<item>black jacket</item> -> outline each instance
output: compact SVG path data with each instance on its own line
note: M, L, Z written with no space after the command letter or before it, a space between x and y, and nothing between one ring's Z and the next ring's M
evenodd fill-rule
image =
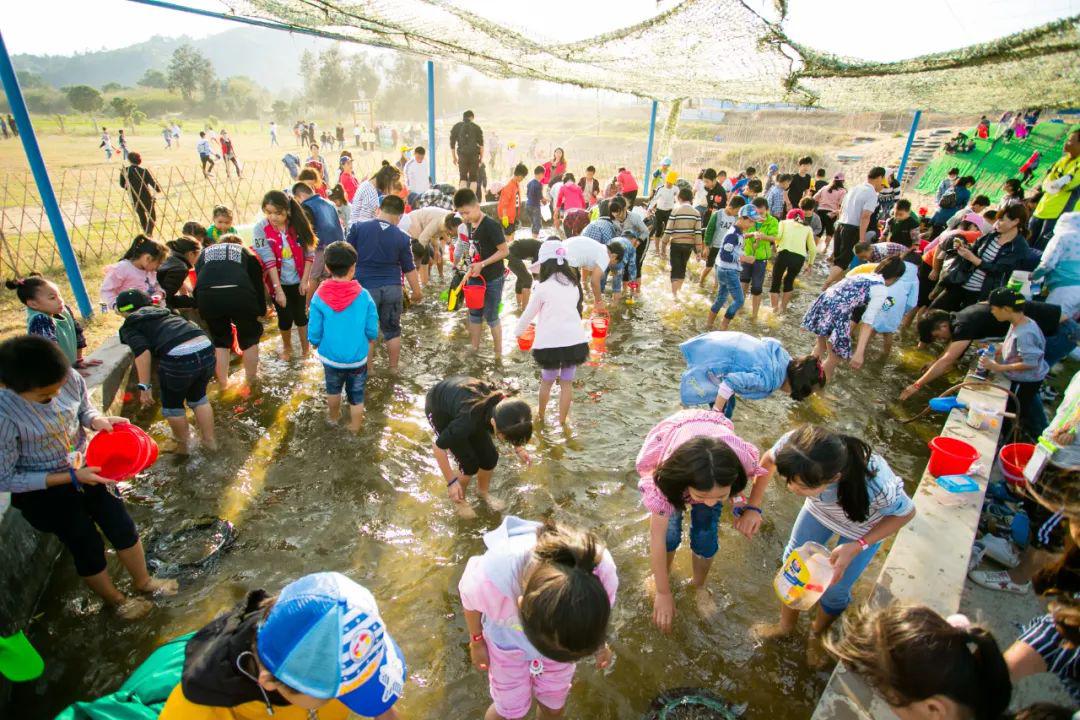
M187 277L191 267L183 256L173 251L157 270L158 283L165 292L167 307L171 309L194 308L196 304L193 296L177 295Z
M137 165L129 165L120 172L120 187L128 189L133 198L140 200L146 205L153 201L153 194L152 190L161 191L160 187L149 170Z
M1005 285L1010 275L1028 255L1029 247L1024 238L1018 235L1013 241L1002 246L994 260L985 262L977 268L972 262L962 258L958 259L949 274L949 284L962 285L976 269L982 270L985 274L979 293L979 300L986 300L992 290ZM1000 234L993 230L977 239L971 250L974 255L981 256L982 251L992 240L996 240Z
M139 309L127 316L119 331L121 343L129 346L136 358L148 349L153 356L158 357L166 354L178 345L198 337L207 337L201 328L167 309L154 306L148 306Z
M267 300L262 265L255 255L240 245L232 243L218 243L204 248L195 265L197 276L195 295L197 302L201 290L215 287L232 286L251 293L255 314L260 316L265 313Z
M464 443L472 436L483 437L492 433L490 421L494 408L505 396L488 383L466 376L454 376L439 382L427 393L425 411L437 433L436 445L445 450ZM490 396L486 402L479 402L486 396Z

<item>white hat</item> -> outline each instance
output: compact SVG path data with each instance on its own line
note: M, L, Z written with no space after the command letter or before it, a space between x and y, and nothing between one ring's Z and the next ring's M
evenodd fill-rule
M537 262L530 266L530 272L539 272L541 266L544 262L554 259L561 265L568 262L568 253L565 243L560 240L553 239L543 242L539 249Z

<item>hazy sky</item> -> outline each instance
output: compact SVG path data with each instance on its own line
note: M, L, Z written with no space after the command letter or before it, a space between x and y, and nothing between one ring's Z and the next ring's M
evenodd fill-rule
M884 3L861 0L789 0L790 16L785 28L794 40L842 55L881 60L895 60L980 42L1080 12L1080 0L906 0ZM11 53L68 54L79 51L122 47L155 35L207 36L235 26L230 23L144 6L122 0L32 0L28 2L6 2L0 17L0 30ZM542 3L500 0L458 0L461 5L493 20L536 35L538 39L575 40L647 18L657 12L657 0L546 0ZM174 0L178 3L221 10L223 6L215 0ZM771 0L748 0L749 5L771 7ZM62 18L64 22L42 27L43 18ZM674 0L664 0L660 7L669 7Z

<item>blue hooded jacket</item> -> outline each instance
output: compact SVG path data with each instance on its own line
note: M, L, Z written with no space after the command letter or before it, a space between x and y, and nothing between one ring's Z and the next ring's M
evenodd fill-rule
M736 331L712 331L681 343L680 347L688 366L681 379L680 393L682 405L695 406L714 403L720 381L726 382L739 397L749 399L764 399L781 387L787 379L787 368L792 358L777 339L767 337L761 339Z

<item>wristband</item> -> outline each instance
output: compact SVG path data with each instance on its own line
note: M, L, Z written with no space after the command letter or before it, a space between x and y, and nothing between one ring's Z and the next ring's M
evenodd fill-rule
M474 635L470 635L470 643L478 643L484 640L484 636L482 632Z
M856 541L860 548L860 551L864 551L868 549L868 543L862 538L860 538Z
M137 383L137 389L141 391L150 391L152 387L150 384L142 383Z
M82 488L81 484L78 479L76 472L74 468L69 467L68 470L72 484L77 491L82 492Z
M459 482L459 477L455 477L450 481L446 484L447 488L448 488Z
M763 512L761 508L751 505L742 505L733 508L732 512L735 517L741 517L745 512L750 511L758 513L759 515L763 517Z

